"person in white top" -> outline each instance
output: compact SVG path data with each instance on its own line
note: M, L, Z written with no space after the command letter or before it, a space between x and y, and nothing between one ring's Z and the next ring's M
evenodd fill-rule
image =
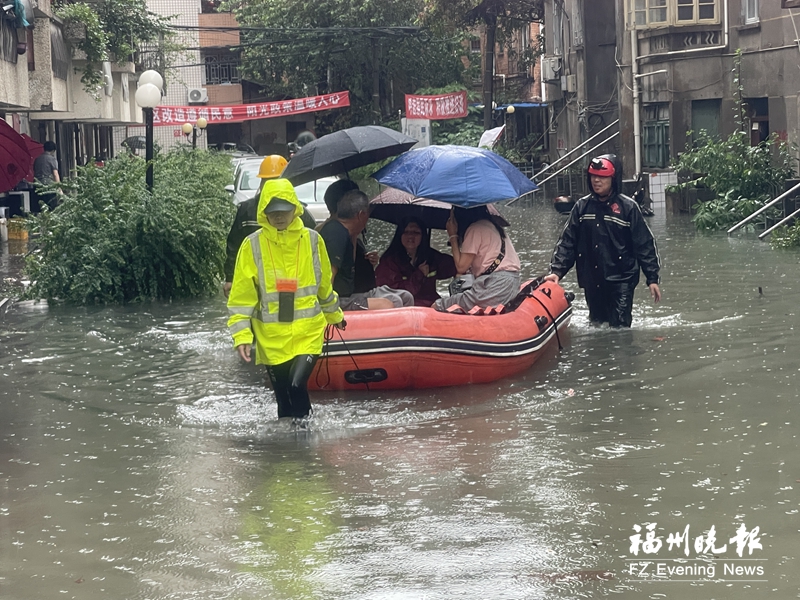
M454 207L446 226L452 249L453 256L458 274L472 273L474 280L472 287L436 301L433 306L436 310L445 311L451 306L457 304L466 312L477 306L484 308L505 304L518 294L520 283L520 261L511 241L502 228L492 217L485 206L468 209Z

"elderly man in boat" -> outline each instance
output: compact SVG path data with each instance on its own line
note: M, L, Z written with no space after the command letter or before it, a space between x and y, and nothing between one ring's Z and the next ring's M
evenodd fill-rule
M339 296L342 309L346 311L387 309L414 306L414 296L406 290L398 290L385 286L378 286L365 292L355 292L355 260L358 237L365 229L369 216L369 202L367 196L359 190L351 190L344 194L338 204L336 216L332 218L321 228L320 233L326 245L332 268L334 289Z

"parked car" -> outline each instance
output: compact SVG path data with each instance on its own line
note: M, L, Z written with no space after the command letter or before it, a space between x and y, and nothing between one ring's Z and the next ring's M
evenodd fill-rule
M234 184L226 186L226 190L232 194L232 201L236 206L254 196L260 186L261 180L257 177L260 165L264 157L258 156L247 158L243 158L239 160L234 172Z
M253 197L259 189L261 180L257 177L260 165L264 157L243 158L237 165L234 176L234 184L225 187L232 195L232 200L235 206ZM328 187L338 179L335 177L328 177L303 184L295 187L298 198L318 224L323 222L330 216L324 201L324 194Z
M335 177L326 177L318 180L295 186L295 190L297 194L298 198L318 224L324 222L329 216L329 212L324 202L324 194L328 187L339 179Z
M253 155L257 155L256 154L255 150L249 145L245 143L239 142L238 143L232 142L224 142L217 146L220 151L234 153L241 153Z

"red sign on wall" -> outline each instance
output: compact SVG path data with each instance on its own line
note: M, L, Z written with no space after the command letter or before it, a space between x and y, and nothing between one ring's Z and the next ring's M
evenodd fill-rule
M467 95L466 91L447 94L426 96L410 95L405 95L406 117L412 119L427 119L436 120L462 118L467 115Z
M283 101L225 106L158 106L153 109L153 126L174 126L186 123L194 123L201 117L206 119L209 125L238 122L259 119L286 116L332 109L344 108L349 106L349 92L345 91L336 93Z

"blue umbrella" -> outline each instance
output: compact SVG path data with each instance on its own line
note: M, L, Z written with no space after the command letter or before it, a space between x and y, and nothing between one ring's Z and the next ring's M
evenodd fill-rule
M428 198L467 208L513 199L538 189L536 185L508 161L493 152L480 148L450 145L446 146L431 146L408 151L372 175L381 184L407 192L417 197Z

